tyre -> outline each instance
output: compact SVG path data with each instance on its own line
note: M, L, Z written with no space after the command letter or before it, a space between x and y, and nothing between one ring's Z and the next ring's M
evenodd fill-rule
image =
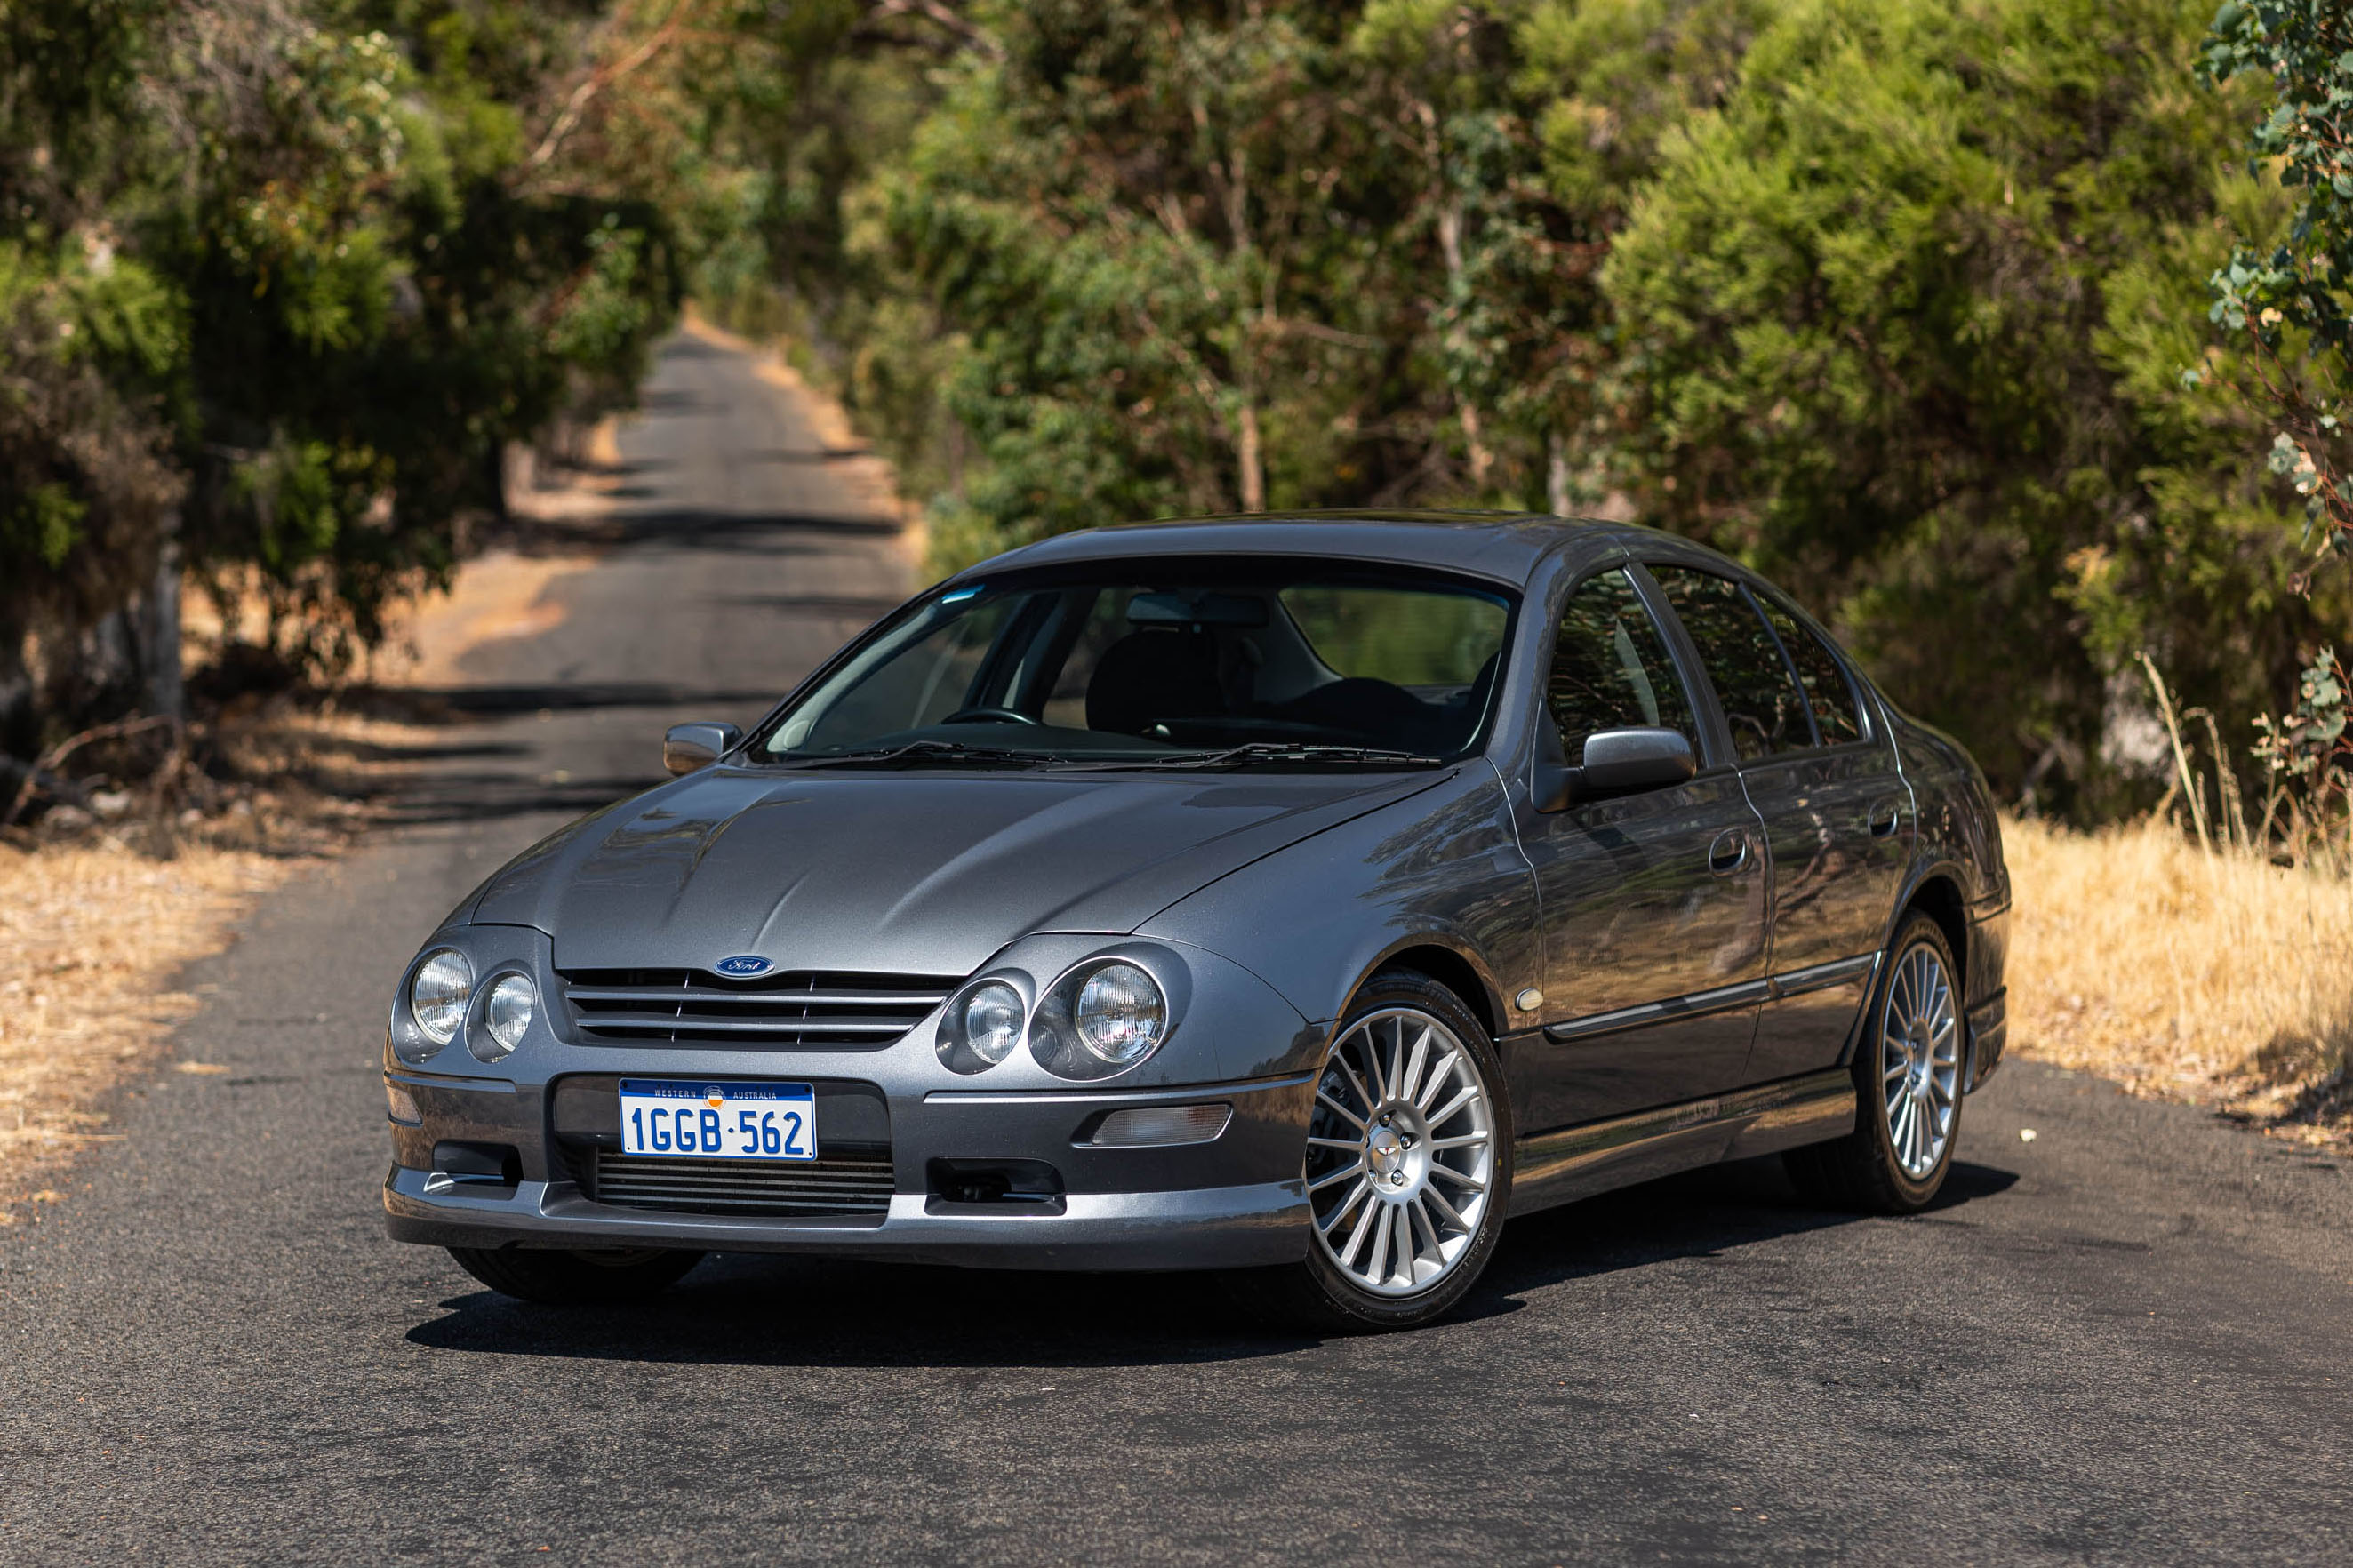
M597 1305L642 1300L665 1289L691 1269L704 1255L700 1251L646 1248L542 1250L510 1247L485 1249L449 1247L450 1256L475 1279L497 1292L529 1301L559 1305Z
M1233 1275L1231 1282L1245 1304L1261 1314L1323 1331L1362 1332L1415 1328L1444 1315L1473 1287L1491 1257L1508 1208L1512 1127L1500 1060L1486 1030L1455 993L1418 972L1384 970L1362 989L1327 1047L1307 1131L1304 1168L1314 1232L1302 1262Z
M1962 1108L1963 1035L1959 1016L1959 970L1942 928L1930 916L1914 911L1900 923L1868 1010L1852 1068L1858 1100L1857 1125L1845 1138L1786 1152L1784 1163L1802 1194L1827 1206L1884 1214L1914 1213L1932 1201L1948 1173L1957 1140Z

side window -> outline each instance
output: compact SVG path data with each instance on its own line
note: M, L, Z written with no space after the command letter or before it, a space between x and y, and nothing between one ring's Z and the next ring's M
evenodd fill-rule
M1861 741L1862 734L1855 696L1847 676L1830 649L1783 606L1767 596L1759 595L1767 615L1799 674L1822 744L1834 747Z
M1699 744L1693 712L1659 630L1624 570L1609 570L1587 580L1573 592L1562 610L1546 698L1570 762L1580 760L1585 737L1599 730L1630 727L1665 727L1679 731Z
M1746 595L1731 580L1687 568L1657 564L1650 569L1695 646L1722 705L1740 759L1746 762L1814 745L1815 739L1802 696L1777 643Z

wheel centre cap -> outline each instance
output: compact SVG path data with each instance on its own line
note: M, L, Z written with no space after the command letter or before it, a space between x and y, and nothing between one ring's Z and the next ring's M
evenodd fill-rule
M1406 1155L1404 1146L1398 1132L1388 1127L1376 1127L1367 1140L1367 1161L1374 1174L1386 1178L1400 1167Z

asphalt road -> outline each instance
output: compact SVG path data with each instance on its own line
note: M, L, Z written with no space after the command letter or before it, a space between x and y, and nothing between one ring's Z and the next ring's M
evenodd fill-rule
M377 1058L394 976L430 925L504 856L581 808L650 781L664 721L754 716L769 694L906 589L906 574L786 399L725 352L676 341L622 447L633 468L622 543L600 568L556 585L570 617L543 637L479 651L464 707L396 829L291 886L188 981L209 998L176 1048L227 1075L161 1074L125 1099L118 1130L35 1224L0 1232L0 1563L1291 1562L2345 1562L2353 1445L2344 1334L2353 1294L2353 1185L2344 1166L2033 1064L2013 1064L1968 1106L1960 1164L1936 1210L1907 1220L1857 1219L1803 1207L1769 1162L1722 1169L1518 1221L1460 1320L1409 1336L1320 1342L1257 1330L1198 1279L1003 1275L736 1256L711 1260L659 1304L626 1311L534 1310L484 1292L441 1254L383 1239L377 1194L388 1159Z

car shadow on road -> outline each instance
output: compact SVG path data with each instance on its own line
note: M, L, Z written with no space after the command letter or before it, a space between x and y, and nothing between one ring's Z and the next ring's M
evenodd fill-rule
M1508 1296L1677 1258L1706 1257L1789 1236L1853 1225L1872 1216L1812 1206L1793 1188L1777 1155L1697 1170L1518 1219L1507 1228L1478 1294ZM1939 1215L2005 1192L2019 1179L2014 1173L1957 1159L1937 1195L1922 1215Z
M713 1256L665 1296L628 1308L560 1308L526 1304L481 1289L443 1300L444 1314L408 1331L408 1342L428 1349L495 1354L722 1365L793 1366L1104 1367L1223 1362L1295 1353L1322 1342L1317 1335L1267 1328L1237 1304L1215 1277L1183 1274L1080 1274L968 1269L744 1254ZM1859 1222L1859 1216L1806 1206L1770 1160L1739 1163L1629 1189L1514 1222L1479 1289L1433 1333L1519 1312L1533 1295L1585 1279ZM1961 1207L2000 1194L2017 1181L2014 1173L1957 1163L1930 1213Z

